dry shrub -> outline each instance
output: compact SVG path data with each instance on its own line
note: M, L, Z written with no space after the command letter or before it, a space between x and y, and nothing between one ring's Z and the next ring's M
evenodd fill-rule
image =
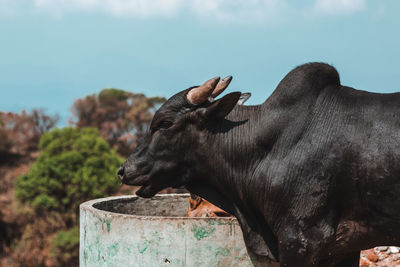
M24 156L38 149L38 143L40 138L43 133L54 127L58 120L58 116L53 116L47 115L42 109L34 109L29 113L24 110L20 113L0 112L0 160L1 162L12 160L11 156Z
M147 129L151 121L156 108L165 101L165 98L159 97L147 97L143 94L136 94L112 88L102 90L98 95L90 95L84 98L76 100L72 107L72 111L75 117L71 122L78 127L97 127L102 135L112 147L116 147L119 154L127 157L132 151L136 144L137 139L141 137Z
M15 241L7 251L13 260L15 266L57 266L56 264L52 263L49 254L49 250L51 242L54 237L56 232L66 227L66 222L70 221L73 219L55 212L45 214L39 214L33 209L27 206L20 205L17 209L17 217L15 221L17 227L19 227L22 233L20 237L15 240Z

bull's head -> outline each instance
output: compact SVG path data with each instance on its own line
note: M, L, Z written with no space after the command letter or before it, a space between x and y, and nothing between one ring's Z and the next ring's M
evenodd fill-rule
M198 176L196 169L201 168L198 162L206 159L196 154L199 150L205 150L212 145L205 142L206 137L209 133L209 125L217 123L230 113L241 97L241 92L231 93L217 100L213 100L226 89L233 77L229 76L221 80L217 77L210 79L200 86L190 88L180 92L173 96L164 103L155 114L149 129L144 137L139 141L138 145L118 171L118 175L122 182L129 185L142 186L135 194L142 197L151 197L161 190L167 187L180 187L190 182ZM240 102L244 102L249 96L244 95Z

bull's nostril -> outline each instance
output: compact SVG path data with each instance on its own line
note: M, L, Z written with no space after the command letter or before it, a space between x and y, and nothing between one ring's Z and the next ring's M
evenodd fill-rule
M124 172L124 168L121 166L118 170L118 177L121 179L123 179Z

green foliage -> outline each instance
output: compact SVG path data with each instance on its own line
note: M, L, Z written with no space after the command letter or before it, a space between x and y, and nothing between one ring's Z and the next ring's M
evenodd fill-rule
M123 90L112 88L106 88L101 91L98 96L99 100L101 103L105 103L113 101L125 101L128 97L129 93Z
M61 266L71 265L72 266L77 266L79 258L79 227L77 226L71 229L66 231L62 231L58 232L54 239L52 240L51 247L51 254Z
M77 211L80 203L89 199L103 197L114 193L119 189L120 185L116 177L116 171L123 160L114 150L111 150L108 144L100 135L97 129L93 128L84 128L80 129L72 128L53 129L46 133L41 137L39 146L41 150L40 155L27 174L19 176L16 182L16 197L24 203L28 203L39 211L47 211L52 210L60 212Z

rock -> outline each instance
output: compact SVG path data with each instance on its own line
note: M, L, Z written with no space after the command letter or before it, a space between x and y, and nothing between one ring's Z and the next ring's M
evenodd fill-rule
M388 248L388 246L378 246L380 247L375 247L375 250L378 251L386 251Z
M364 255L369 261L373 262L377 262L379 258L378 256L372 248L371 250L365 251Z
M360 259L360 265L358 266L362 267L366 267L370 266L370 262L368 260L364 259Z
M397 255L393 257L394 262L395 261L399 261L400 259L400 255Z
M400 251L400 249L398 247L390 246L387 252L387 253L396 254L394 253L399 253Z

